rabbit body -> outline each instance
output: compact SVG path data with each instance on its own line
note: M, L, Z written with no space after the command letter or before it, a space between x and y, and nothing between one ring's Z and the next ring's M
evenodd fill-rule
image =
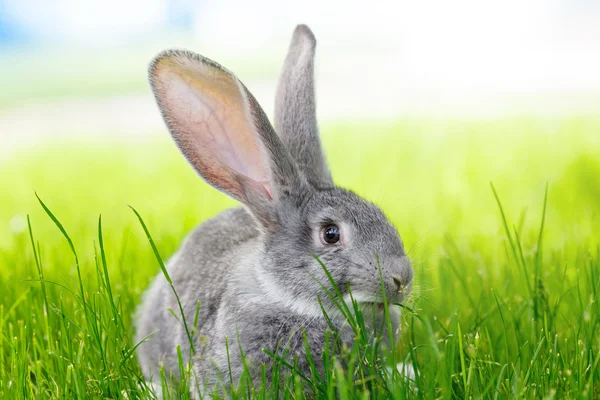
M243 371L236 338L239 338L245 357L256 362L250 365L257 366L269 362L269 357L262 350L295 333L290 344L290 350L295 353L302 349L302 327L308 334L317 353L324 343L322 336L326 327L326 319L295 313L270 300L253 273L253 264L261 263L262 242L255 222L245 209L240 207L227 210L197 227L187 238L167 266L174 285L179 294L187 323L194 321L198 301L200 303L194 340L196 371L209 387L220 378L227 377L230 368L235 383ZM190 345L183 323L178 323L168 309L177 310L178 304L169 284L161 273L145 294L145 299L139 313L137 339L141 339L155 331L143 352L137 353L146 377L158 377L157 361L161 359L166 371L178 372L178 361L174 347L179 344L184 355L189 354ZM228 356L224 338L229 338L230 350Z
M180 298L185 317L190 329L196 313L197 302L200 302L194 345L202 352L207 345L199 342L206 342L205 336L210 341L218 335L225 341L220 332L228 323L216 324L219 314L223 315L227 319L234 314L227 314L225 309L221 310L221 306L232 304L220 301L225 297L235 300L236 296L229 295L230 285L230 278L236 277L237 270L243 270L244 260L249 261L249 257L243 250L255 251L261 245L258 239L259 233L250 215L242 207L228 210L198 226L186 239L179 250L168 263L167 269ZM167 280L160 273L144 296L144 301L139 311L136 338L140 340L156 330L152 338L137 355L146 377L158 376L157 361L162 359L166 369L174 372L178 372L177 355L174 351L174 345L179 344L184 355L189 354L190 344L183 322L177 322L174 317L168 310L179 310L177 300Z
M382 285L389 302L400 302L411 289L413 273L398 233L378 207L351 192L334 185L319 141L315 112L313 77L314 37L307 27L299 26L295 31L277 91L274 129L255 99L231 72L210 60L186 51L169 51L159 54L150 67L150 81L165 122L183 154L203 179L219 190L242 202L246 206L228 210L196 227L169 262L167 268L183 309L183 317L171 286L160 273L145 294L137 316L136 341L152 336L136 350L146 379L157 381L161 363L168 372L178 373L177 346L192 365L201 386L209 388L220 381L237 383L243 371L242 351L252 378L259 380L265 364L268 382L272 360L262 349L277 352L285 348L298 357L299 367L308 370L303 339L305 333L312 356L319 370L328 321L323 315L322 305L339 331L343 342L352 345L352 332L325 291L328 279L315 255L322 261L348 302L348 286L374 324L382 324ZM399 309L393 307L392 318L395 331L399 325ZM186 320L192 334L193 352L182 319ZM197 325L193 326L198 306Z

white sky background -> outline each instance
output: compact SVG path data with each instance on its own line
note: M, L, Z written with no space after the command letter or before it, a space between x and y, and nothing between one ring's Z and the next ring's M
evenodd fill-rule
M293 28L298 23L307 23L316 34L318 41L317 76L321 116L336 118L362 114L370 116L392 116L441 112L475 114L500 113L515 109L527 112L595 112L600 104L600 1L596 0L438 0L349 1L345 0L307 0L291 2L272 0L215 0L211 1L175 0L195 12L193 33L198 41L197 51L218 59L220 54L227 59L254 60L270 51L282 60ZM170 1L163 0L8 0L9 11L40 32L42 36L66 43L104 45L154 38L164 35ZM247 82L268 111L273 108L270 100L274 82L263 87Z
M589 112L598 109L600 94L600 2L591 0L512 0L492 1L470 0L436 1L327 1L309 0L292 3L254 0L252 9L243 9L241 1L225 0L199 11L197 33L203 48L220 47L214 51L236 51L251 56L268 42L278 42L278 48L284 49L292 26L300 20L311 26L318 38L318 81L321 86L320 93L346 100L343 108L347 115L354 115L370 105L372 114L391 115L400 111L410 114L424 114L441 112L475 114L520 111L548 114L577 111Z
M318 36L320 57L338 67L338 72L354 79L380 70L393 74L411 89L440 91L479 92L600 91L600 2L596 0L507 0L493 1L471 0L397 0L389 1L307 0L291 2L272 0L218 0L208 1L178 0L170 3L184 4L191 10L195 9L195 32L204 48L213 48L223 53L246 53L285 46L294 25L300 22L308 23ZM138 38L158 34L165 21L169 2L161 0L8 0L9 11L46 37L75 42L119 42L129 37ZM344 54L343 65L335 65L334 54Z
M380 67L385 72L396 72L400 79L411 79L405 84L413 89L477 92L482 91L502 92L543 91L600 91L600 2L591 1L515 0L490 1L472 0L432 1L324 1L308 0L291 4L285 2L253 1L253 10L234 12L242 2L226 0L206 9L198 20L198 36L207 38L207 44L216 43L223 48L239 50L260 48L264 42L282 37L287 41L291 26L298 21L304 21L312 27L319 40L319 57L329 58L331 53L344 53L352 57L353 65L340 65L339 72L358 80L365 72L376 73ZM393 63L393 69L386 65L377 64Z

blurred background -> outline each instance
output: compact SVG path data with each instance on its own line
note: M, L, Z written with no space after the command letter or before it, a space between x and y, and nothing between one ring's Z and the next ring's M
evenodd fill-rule
M512 0L494 1L460 0L449 2L421 1L305 1L292 3L268 0L243 1L165 0L0 0L0 149L4 156L18 147L37 146L46 141L92 139L96 136L138 137L161 132L162 125L146 83L146 65L153 55L165 47L186 47L218 61L234 71L254 93L269 114L272 110L272 94L292 30L297 23L308 23L318 38L317 73L320 120L359 119L396 119L405 116L472 116L488 118L509 114L547 115L554 116L598 112L600 97L600 2L589 0Z
M500 225L489 182L497 184L514 218L522 224L528 211L539 214L546 182L553 197L548 211L560 228L555 231L558 246L567 240L568 227L579 236L596 230L600 189L600 2L592 0L412 1L306 1L300 2L221 0L0 0L0 180L5 189L0 200L0 224L0 244L11 246L25 230L27 214L40 211L33 194L34 189L75 226L93 233L93 219L103 211L120 223L130 213L125 204L137 205L159 225L170 255L187 229L233 203L200 183L171 143L147 84L147 64L156 53L168 47L185 47L218 61L238 75L272 117L275 86L295 24L307 23L318 39L316 69L318 114L324 143L337 181L384 207L410 245L426 234L432 246L450 233L455 237L498 236ZM164 214L172 215L172 232L164 227Z

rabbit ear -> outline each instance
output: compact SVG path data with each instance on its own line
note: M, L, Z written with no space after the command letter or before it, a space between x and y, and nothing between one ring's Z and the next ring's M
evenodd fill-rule
M264 113L254 98L245 87L233 74L214 62L201 56L187 51L169 50L158 55L150 65L149 75L151 86L164 119L177 145L194 169L211 185L246 205L264 227L270 228L278 222L275 204L282 196L290 195L293 187L299 185L299 174L291 157L275 133Z
M316 42L314 35L306 25L298 25L294 32L278 85L275 104L275 129L303 173L312 184L318 187L333 187L333 181L322 149L317 125L314 86L314 57Z

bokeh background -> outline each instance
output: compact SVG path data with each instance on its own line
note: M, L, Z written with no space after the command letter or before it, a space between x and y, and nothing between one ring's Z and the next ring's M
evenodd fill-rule
M556 198L567 199L574 196L591 207L598 192L597 169L600 105L600 3L590 0L474 1L434 2L391 1L361 2L336 1L291 3L261 0L248 4L242 1L150 0L146 1L0 0L0 169L3 179L0 242L7 246L25 229L25 215L36 210L34 190L69 212L77 226L85 224L83 215L115 212L114 208L148 199L176 207L162 211L177 222L177 203L204 204L199 220L214 206L195 197L218 199L217 204L230 205L193 178L168 137L147 85L146 66L154 54L167 47L186 47L214 59L235 72L272 116L274 87L294 25L308 23L318 38L316 75L319 117L324 141L339 182L353 188L372 200L392 204L391 212L410 242L429 234L445 235L444 227L495 234L498 222L488 182L496 182L516 214L539 200L546 183L566 188L576 183L583 193L560 189ZM564 202L554 210L568 221L574 211ZM148 205L157 219L162 207ZM182 176L190 180L188 187L182 185ZM589 221L584 206L582 221Z
M489 117L515 113L550 116L597 112L600 101L600 23L600 5L592 0L475 1L461 0L449 3L430 1L322 2L313 0L297 3L257 0L250 5L243 1L159 0L138 1L4 0L0 1L0 128L3 154L22 146L36 146L69 134L80 140L100 136L145 138L163 127L148 92L144 68L150 58L164 47L189 47L226 65L251 87L268 112L272 111L273 89L292 29L299 21L310 25L319 39L317 72L321 120L360 119L396 119L407 116L464 116Z
M146 285L160 270L130 205L136 208L145 220L164 259L170 257L190 228L235 203L204 184L184 162L164 127L147 84L146 65L155 54L168 47L184 47L214 59L236 73L272 117L275 84L295 25L307 23L317 36L317 105L322 138L336 181L381 206L399 230L416 268L414 308L428 323L410 328L414 335L401 343L405 352L413 344L431 379L432 392L455 388L459 379L449 368L432 370L446 355L432 350L437 340L460 326L472 340L489 323L489 354L500 363L526 363L540 337L531 325L531 309L543 296L556 323L549 330L578 344L572 326L589 326L587 345L597 355L596 322L580 325L591 318L586 299L591 302L600 235L600 2L593 0L320 1L226 0L0 0L0 318L5 326L17 326L23 315L43 314L40 288L27 280L39 278L27 228L29 215L47 279L75 288L77 272L68 245L35 198L36 192L61 222L78 250L84 282L93 293L98 263L98 217L101 213L108 269L129 335L133 329L130 317ZM81 306L58 287L51 286L50 301L76 320ZM507 342L493 330L503 322L494 311L499 297L512 321L506 355L498 350ZM513 254L490 182L498 192L512 237L520 237L522 256ZM527 291L524 279L540 266L543 252L545 262L536 275L541 288L537 295ZM82 367L81 385L96 385L84 375L101 373L92 353L87 367ZM548 191L543 251L538 240L546 187ZM28 329L55 329L29 319ZM587 281L579 276L589 263L591 272ZM500 372L491 367L482 384ZM11 380L25 375L5 369ZM25 346L18 360L27 360ZM105 391L104 382L93 390ZM450 355L447 366L457 364Z

